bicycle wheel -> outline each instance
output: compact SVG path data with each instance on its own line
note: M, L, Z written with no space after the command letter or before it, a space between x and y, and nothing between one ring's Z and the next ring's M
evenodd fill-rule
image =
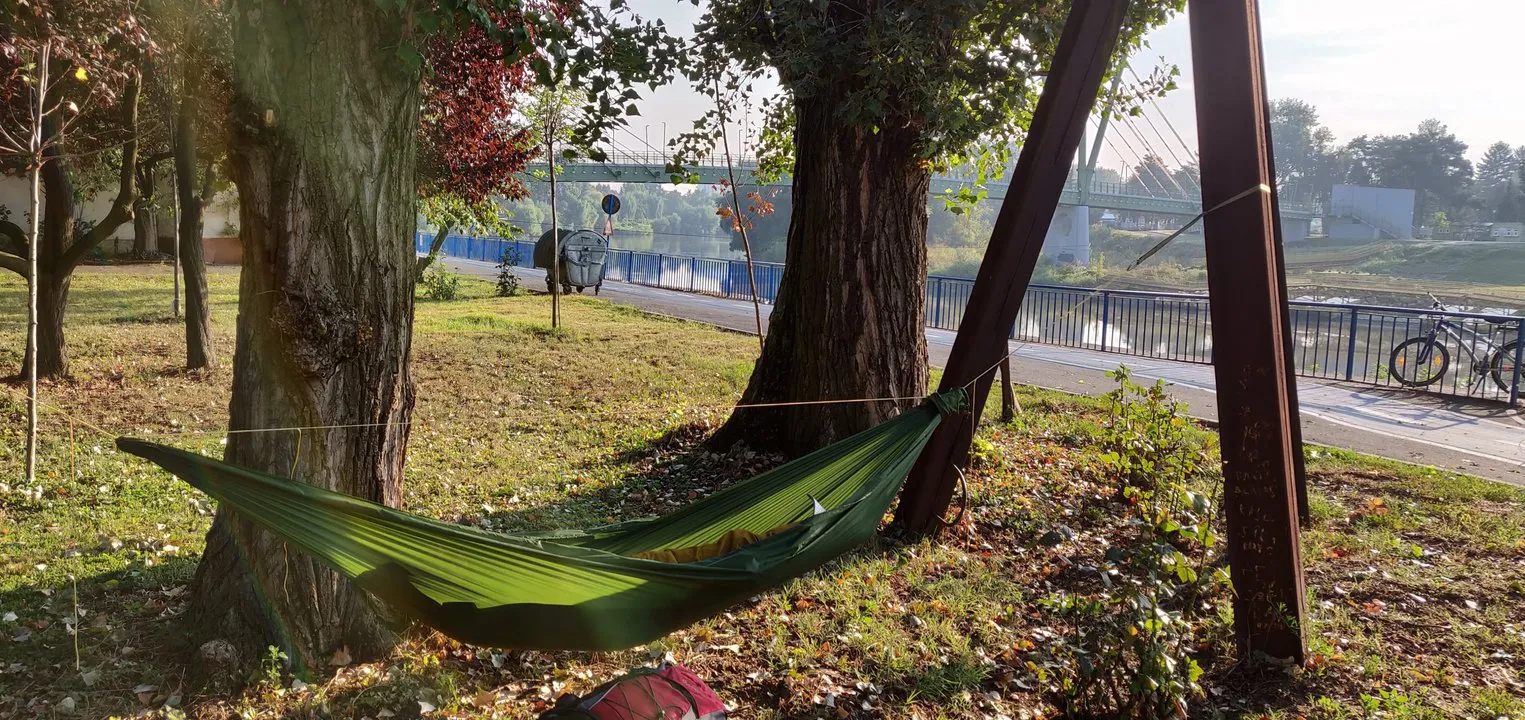
M1511 384L1514 380L1515 368L1515 360L1517 348L1521 341L1515 340L1504 344L1500 350L1494 353L1490 360L1491 375L1497 386L1505 392L1509 392Z
M1449 353L1446 348L1429 337L1415 337L1404 341L1394 348L1390 357L1389 372L1392 378L1402 385L1410 387L1422 387L1430 385L1441 379L1449 367Z

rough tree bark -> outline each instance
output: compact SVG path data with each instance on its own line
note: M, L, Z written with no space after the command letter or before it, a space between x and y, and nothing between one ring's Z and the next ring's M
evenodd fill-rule
M73 244L75 208L73 184L55 145L44 153L50 157L43 165L40 173L44 190L41 236L37 254L37 291L38 295L36 361L38 377L56 378L67 375L69 366L63 330L64 313L67 303L72 268L61 272L64 250ZM56 122L44 121L44 137L56 137Z
M198 195L195 181L198 158L194 97L193 71L187 70L184 87L186 91L177 113L173 145L179 215L177 219L178 225L179 259L185 282L186 369L213 368L216 364L211 342L208 290L202 241L204 200L202 195ZM209 165L205 184L210 187L214 170Z
M150 159L141 163L136 174L137 194L133 223L134 234L133 241L133 252L138 257L145 257L150 250L157 250L157 218L152 206L155 200L156 188L156 162Z
M413 301L415 174L419 73L400 62L397 50L408 23L402 12L370 0L328 0L320 3L235 0L231 4L235 89L231 173L240 193L240 237L244 250L229 426L237 430L309 426L364 425L322 430L239 433L229 437L226 460L394 506L400 503L403 461L413 400L409 363ZM367 596L333 571L232 514L218 511L193 586L186 638L197 645L216 638L231 644L248 667L268 645L281 645L296 664L320 666L341 646L356 660L380 657L390 648L391 635Z
M919 138L911 128L883 128L878 132L840 125L834 118L836 92L825 91L797 103L795 191L787 242L786 262L764 349L740 404L892 397L917 398L927 393L928 373L923 323L929 171L913 152ZM743 441L750 446L801 455L888 419L914 400L737 410L711 442L720 447Z

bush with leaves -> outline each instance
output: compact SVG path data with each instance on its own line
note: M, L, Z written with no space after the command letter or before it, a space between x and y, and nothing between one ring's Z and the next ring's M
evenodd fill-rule
M496 267L498 271L496 283L496 295L500 297L508 297L517 293L521 285L520 279L512 270L521 263L521 256L516 243L503 253Z
M1166 394L1163 382L1145 388L1133 383L1125 366L1110 374L1119 384L1110 394L1110 414L1102 429L1100 470L1108 483L1115 483L1122 510L1120 539L1107 548L1099 568L1102 591L1089 594L1064 593L1045 601L1048 610L1073 629L1053 641L1045 653L1047 670L1067 713L1091 716L1150 717L1186 716L1187 703L1202 694L1198 681L1202 671L1193 654L1202 642L1200 616L1213 609L1212 599L1228 586L1228 575L1219 565L1217 501L1202 489L1220 485L1207 447L1190 433L1183 406Z
M459 294L460 276L455 273L438 267L429 270L422 279L425 295L429 300L444 301L455 300Z

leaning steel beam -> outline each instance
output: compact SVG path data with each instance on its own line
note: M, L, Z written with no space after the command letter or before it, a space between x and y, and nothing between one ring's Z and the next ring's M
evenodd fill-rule
M943 421L919 458L904 490L896 524L913 533L937 532L962 468L967 464L970 439L999 362L1007 353L1007 342L1064 187L1084 129L1114 52L1129 0L1075 0L1068 16L1021 152L978 273L940 384L943 390L972 385L972 413Z
M1305 613L1296 498L1291 398L1283 311L1285 292L1278 247L1268 125L1257 0L1188 0L1200 154L1209 293L1224 475L1229 562L1235 589L1235 626L1241 657L1249 661L1259 654L1302 662Z

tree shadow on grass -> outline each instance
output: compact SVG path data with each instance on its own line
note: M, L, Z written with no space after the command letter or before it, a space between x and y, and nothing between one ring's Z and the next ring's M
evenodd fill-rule
M128 568L42 586L20 586L0 593L0 619L15 617L0 623L0 717L19 717L64 712L71 702L78 717L129 716L148 707L160 705L182 687L184 647L177 625L187 601L186 585L194 574L197 557L164 557L149 565L137 562Z
M577 469L588 470L616 466L630 469L615 481L566 487L557 499L532 506L489 512L475 523L495 531L512 532L593 525L665 514L741 481L756 476L784 462L781 456L753 452L738 446L720 454L702 446L711 428L699 422L672 428L657 438L621 449L614 454L590 459L578 465Z

